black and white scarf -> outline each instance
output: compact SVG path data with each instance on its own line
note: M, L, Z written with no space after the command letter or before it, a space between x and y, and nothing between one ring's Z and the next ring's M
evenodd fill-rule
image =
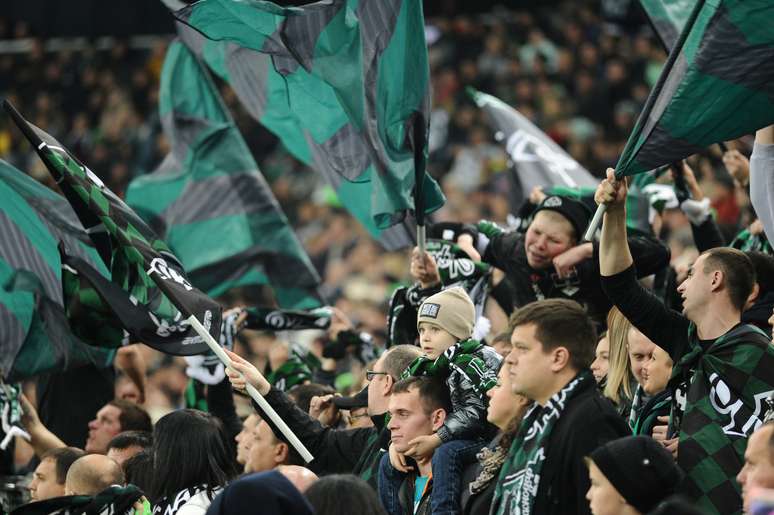
M209 491L211 494L211 498L214 498L221 488L209 488L205 485L198 485L196 486L179 491L173 498L165 497L155 504L153 510L153 515L175 515L191 498L200 493Z

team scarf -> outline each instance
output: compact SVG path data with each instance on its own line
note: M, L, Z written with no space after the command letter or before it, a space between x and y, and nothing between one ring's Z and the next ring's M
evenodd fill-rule
M468 339L451 346L435 360L423 356L416 358L402 374L401 380L412 376L429 376L445 378L453 371L457 371L469 380L476 392L482 396L490 389L497 384L496 370L491 370L479 353L485 346L476 340Z
M176 515L179 510L193 497L202 492L207 492L212 500L223 489L219 487L210 488L205 485L198 485L193 487L184 489L180 491L172 498L165 497L153 506L153 515Z
M142 500L143 492L134 485L128 485L124 487L116 486L110 487L93 496L83 495L57 497L41 501L29 503L13 510L12 515L48 515L52 514L63 515L135 515L133 506L135 502Z
M635 391L628 417L628 426L633 432L640 414L640 413L647 401L646 397L647 397L641 385L638 384Z
M274 387L282 391L288 391L293 387L300 384L304 384L312 380L312 368L320 368L318 367L313 367L312 359L315 358L311 355L304 356L292 349L288 360L275 370L271 371L266 377L267 381Z
M735 478L743 465L747 439L763 422L767 406L765 401L774 391L774 349L765 333L752 325L739 324L724 335L709 343L699 341L695 326L691 323L687 350L677 361L668 386L674 393L670 416L670 434L679 434L678 463L687 475L681 491L695 500L702 513L734 514L741 513L741 494Z
M546 444L550 439L552 431L564 412L568 403L579 393L596 384L594 377L589 370L583 370L563 388L549 399L545 406L541 406L536 403L526 413L519 431L510 448L509 454L502 466L494 494L491 511L492 515L527 515L532 513L540 482L542 469L547 453Z

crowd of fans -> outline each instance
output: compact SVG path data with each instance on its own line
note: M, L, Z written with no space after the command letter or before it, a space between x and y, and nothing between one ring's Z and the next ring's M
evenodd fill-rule
M764 421L774 389L770 318L774 304L774 256L763 231L774 232L774 221L755 215L769 200L750 190L750 177L768 177L774 169L774 128L715 148L688 159L658 180L679 190L675 205L653 207L648 231L628 230L623 205L627 187L603 172L614 165L667 55L648 26L620 28L581 1L527 11L499 8L486 15L428 19L426 29L433 85L429 170L442 186L448 202L433 218L430 233L454 244L449 255L385 251L336 203L318 175L292 157L277 139L248 115L225 83L221 90L253 154L324 281L322 290L334 309L328 331L272 333L241 330L231 353L233 370L175 358L136 344L119 349L111 370L81 369L56 373L25 385L22 422L31 442L17 439L8 473L31 474L31 501L62 498L57 506L89 513L108 504L139 513L172 515L250 513L328 513L423 514L523 514L752 513L774 487L774 425ZM0 54L0 91L32 122L58 138L121 196L132 178L153 171L168 150L157 112L159 77L168 39L160 38L149 48L134 48L119 39L107 50L57 48L57 42L34 38L23 24L0 23L0 38L32 41L28 52ZM580 201L536 191L525 201L529 209L512 205L507 188L508 156L466 91L468 86L495 95L524 114L601 180L595 201L609 205L599 243L580 242L591 213ZM53 187L46 169L8 120L0 121L0 157ZM265 411L243 394L249 384L256 388L315 458L308 464ZM513 228L511 214L529 212L529 225ZM443 270L464 270L462 282Z

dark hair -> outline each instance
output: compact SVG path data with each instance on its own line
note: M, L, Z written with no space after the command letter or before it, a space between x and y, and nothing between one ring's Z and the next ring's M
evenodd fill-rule
M392 347L384 354L383 361L384 371L388 373L393 379L397 381L403 372L416 358L420 356L421 352L417 346L404 344Z
M165 497L172 497L182 490L199 485L205 485L211 498L215 488L223 486L238 474L234 457L235 453L220 420L208 413L191 409L183 409L171 413L161 418L156 425L153 435L153 457L154 467L151 497L157 502Z
M670 497L658 505L649 515L701 515L701 511L696 508L694 503L683 497L678 495Z
M423 407L426 414L430 414L437 409L444 409L447 413L451 413L452 407L449 390L445 383L439 379L427 376L414 376L398 381L393 387L392 394L407 393L412 389L417 389Z
M345 510L350 513L376 515L386 515L386 511L382 506L376 493L365 481L358 477L350 474L336 474L325 476L316 481L306 490L305 495L307 499L313 507L316 515L338 515Z
M516 327L531 324L536 324L536 337L541 343L544 352L556 349L561 346L566 348L570 355L570 364L574 370L581 370L590 366L594 359L595 349L598 342L594 325L584 309L576 302L566 299L547 299L530 303L514 312L509 319L509 329L512 333Z
M127 459L123 464L124 473L127 484L132 484L138 487L145 493L150 491L153 479L153 458L150 451L144 450Z
M308 413L312 397L333 394L337 391L330 386L316 383L309 383L307 384L301 384L293 386L287 393L287 394L303 412Z
M65 482L67 473L73 462L86 454L83 450L73 447L65 447L59 448L51 449L43 453L40 458L41 462L46 459L52 459L54 462L56 474L56 482L62 486Z
M498 334L492 339L492 345L499 342L505 342L510 343L511 339L511 333L506 331Z
M151 432L132 430L130 431L124 431L118 434L108 443L107 450L114 449L123 450L134 446L139 447L144 450L151 448L153 440Z
M774 291L774 257L759 251L747 251L745 253L752 262L756 277L756 281L759 286L759 297L765 293Z
M706 257L703 272L707 274L719 269L724 274L724 283L733 306L741 312L744 307L756 281L756 274L751 259L744 253L736 249L725 247L717 247L705 252Z
M121 425L121 431L128 431L132 430L152 432L153 428L150 417L146 411L134 403L123 399L114 399L106 404L117 407L121 412L119 416L119 421Z

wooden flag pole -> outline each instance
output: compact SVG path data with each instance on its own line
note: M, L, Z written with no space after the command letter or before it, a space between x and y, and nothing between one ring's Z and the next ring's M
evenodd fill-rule
M248 382L246 382L246 390L248 394L279 429L288 441L304 460L307 464L315 458L260 393ZM231 360L210 334L198 320L195 316L191 315L187 320L194 329L226 367L231 367Z

